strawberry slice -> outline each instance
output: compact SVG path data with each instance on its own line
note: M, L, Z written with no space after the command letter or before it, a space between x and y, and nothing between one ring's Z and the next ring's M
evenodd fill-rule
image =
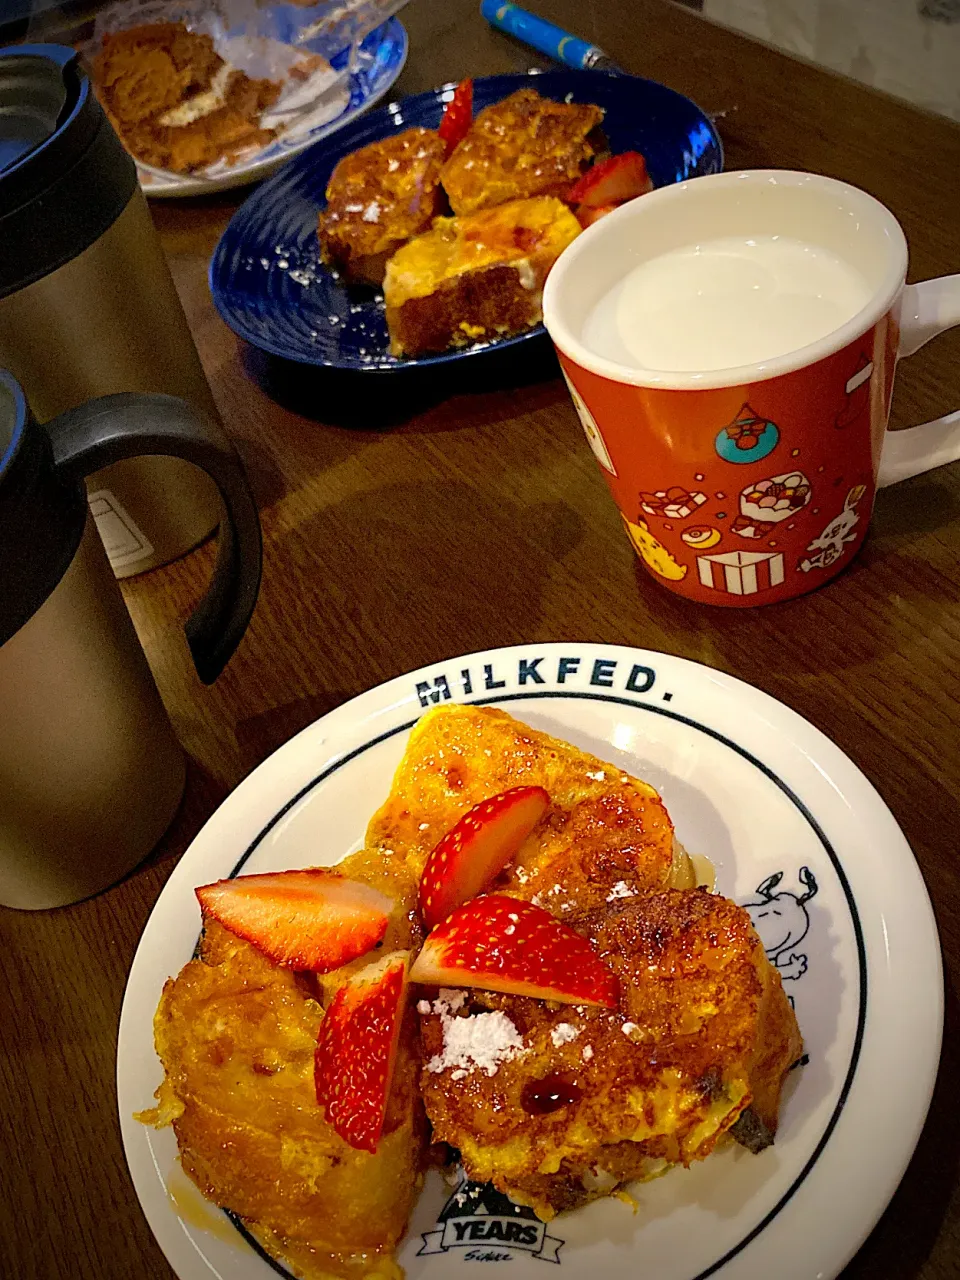
M571 1003L615 1007L619 1001L617 981L588 940L538 906L508 896L495 894L479 897L458 908L432 932L411 969L412 982L453 987L472 987Z
M592 166L567 193L567 203L595 207L619 204L654 190L648 174L644 158L638 151L627 151Z
M620 206L615 204L597 206L581 205L576 209L576 216L582 228L585 229Z
M204 914L213 918L231 932L253 944L275 962L299 970L330 971L362 955L382 941L394 902L369 886L345 878L329 870L316 868L243 876L199 887L195 891Z
M314 1064L314 1074L317 1102L325 1108L326 1120L347 1143L357 1149L375 1152L382 1132L393 1074L408 982L409 952L398 950L356 972L336 993L325 1013L318 1034Z
M420 881L419 907L425 925L429 930L447 917L454 908L478 894L516 854L549 805L548 793L540 786L519 786L506 791L473 806L437 844L428 858Z
M470 77L458 83L453 97L446 105L438 130L440 138L446 145L446 155L449 156L466 135L472 125L473 111L473 82Z

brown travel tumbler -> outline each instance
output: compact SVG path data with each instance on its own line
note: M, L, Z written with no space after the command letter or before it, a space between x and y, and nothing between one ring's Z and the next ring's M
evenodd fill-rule
M156 392L178 396L216 420L217 413L131 159L125 151L100 106L72 48L40 44L0 48L0 366L11 371L25 391L33 412L43 423L92 398L116 392ZM219 522L221 509L216 488L202 471L176 457L142 457L105 468L87 481L90 507L117 577L139 573L178 557L203 540Z
M92 401L41 427L33 420L20 386L0 369L0 905L32 909L66 905L102 890L130 870L153 849L176 812L184 784L184 760L87 507L83 479L103 466L146 455L177 457L203 469L220 491L224 504L213 583L184 629L198 675L206 684L216 679L244 633L256 600L262 566L258 515L237 455L214 420L170 396L119 394Z

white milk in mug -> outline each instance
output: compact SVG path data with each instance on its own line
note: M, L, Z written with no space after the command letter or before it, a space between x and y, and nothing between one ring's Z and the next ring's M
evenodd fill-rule
M872 295L869 283L856 269L831 250L784 235L758 235L753 237L725 236L670 250L636 266L594 305L583 325L583 343L598 355L631 367L690 372L729 368L775 358L819 340L844 325L866 305Z

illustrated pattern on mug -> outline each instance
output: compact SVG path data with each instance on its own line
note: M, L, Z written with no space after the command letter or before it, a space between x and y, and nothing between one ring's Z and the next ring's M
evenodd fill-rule
M734 595L747 596L778 586L784 582L784 557L781 553L736 551L697 557L697 565L700 582L706 587Z
M780 432L775 423L756 413L745 401L734 419L718 432L715 443L716 452L725 461L741 465L761 460L774 451L780 439Z
M866 493L866 486L861 484L855 486L848 491L842 512L826 526L818 537L807 546L808 552L818 552L813 558L804 558L800 560L798 567L800 571L807 573L816 568L829 568L842 556L846 546L856 541L855 527L859 521L859 514L855 509Z
M844 401L836 417L834 425L839 430L844 430L865 414L870 414L871 380L874 366L873 362L865 352L861 351L856 367L846 382L844 389Z
M746 538L762 538L770 528L796 514L810 501L812 486L802 472L792 472L768 478L747 486L741 491L739 500L740 514L731 525L732 531Z
M645 521L639 520L635 523L629 521L624 517L624 523L631 541L641 558L654 573L670 581L681 581L686 575L688 566L679 564L666 548L651 534Z
M617 473L602 435L592 414L564 370L564 377L573 402L584 430L588 442L597 460L604 469L616 477Z
M721 541L722 535L719 529L713 526L705 525L699 525L684 529L681 533L681 538L687 545L700 549L705 549L715 546Z
M887 316L870 331L818 363L759 383L700 391L681 391L621 384L575 365L561 354L564 374L593 450L620 511L631 542L647 569L661 582L683 595L719 604L743 605L790 598L833 576L854 555L865 535L874 496L876 467L889 404L897 338L896 327Z
M693 513L696 509L707 501L706 495L698 491L691 491L678 486L672 486L669 490L660 490L655 493L641 492L639 496L640 507L646 514L662 516L672 520L683 520Z

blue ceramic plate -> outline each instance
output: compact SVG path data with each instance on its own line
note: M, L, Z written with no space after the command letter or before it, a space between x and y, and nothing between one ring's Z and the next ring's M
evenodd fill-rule
M214 302L223 319L239 336L268 353L306 364L343 370L397 372L466 359L543 335L542 326L521 335L418 359L399 360L389 355L382 294L368 287L345 287L320 263L316 227L328 178L340 158L364 145L414 126L435 128L455 86L449 85L390 104L351 124L299 155L250 197L231 220L213 254L209 278ZM722 146L712 123L693 102L660 84L635 77L598 72L565 70L478 78L473 83L476 110L501 100L529 82L529 75L536 74L538 92L553 99L595 103L605 109L604 130L614 153L634 149L643 154L656 187L722 170Z

